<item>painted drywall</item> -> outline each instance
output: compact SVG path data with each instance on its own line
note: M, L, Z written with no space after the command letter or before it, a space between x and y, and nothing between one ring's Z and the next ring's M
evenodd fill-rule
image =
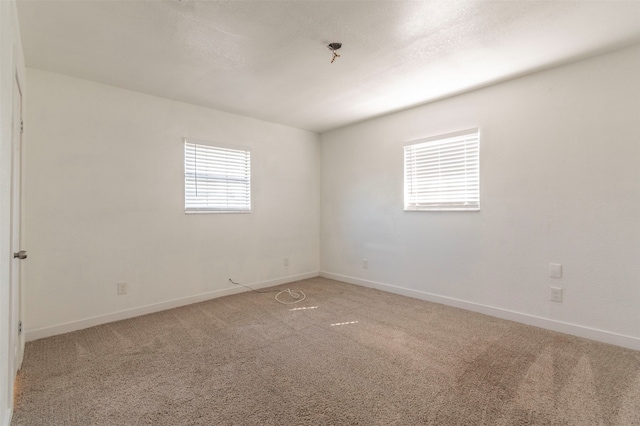
M29 262L26 268L27 338L33 338L242 290L228 282L229 278L248 285L283 282L319 273L319 135L305 131L38 70L28 68L29 155L27 159L26 214ZM184 214L184 137L251 148L252 159L252 212L248 214ZM128 294L118 296L117 282L128 282ZM284 266L284 257L289 257L289 267Z
M12 125L13 103L13 87L17 72L22 83L24 83L24 61L16 10L15 1L1 1L0 6L0 424L9 425L12 416L14 382L13 369L13 363L20 361L14 359L13 343L10 334L10 294L12 260L11 245L11 195L12 173Z
M504 83L345 128L322 134L321 187L321 271L327 276L482 311L553 328L585 335L640 349L640 165L640 45L513 80ZM403 142L475 127L481 130L481 212L403 212ZM550 285L565 289L563 303L550 302ZM548 276L548 263L563 264L563 276L559 279ZM368 259L368 269L362 268L362 259Z

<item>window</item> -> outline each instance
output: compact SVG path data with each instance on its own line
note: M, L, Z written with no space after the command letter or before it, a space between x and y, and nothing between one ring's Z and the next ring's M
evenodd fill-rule
M409 142L404 145L404 210L409 211L432 211L436 210L459 211L480 211L479 196L479 129L473 129Z
M214 146L185 139L185 212L250 212L251 208L250 183L250 153L249 149Z

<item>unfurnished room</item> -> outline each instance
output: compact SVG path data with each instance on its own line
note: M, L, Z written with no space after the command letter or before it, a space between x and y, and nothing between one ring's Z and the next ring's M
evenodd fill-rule
M94 425L640 425L640 1L548 1L430 0L416 1L0 0L0 424L5 426Z

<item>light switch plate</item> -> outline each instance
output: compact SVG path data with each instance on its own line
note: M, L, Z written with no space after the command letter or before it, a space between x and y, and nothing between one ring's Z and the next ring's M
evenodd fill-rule
M560 264L550 263L549 266L549 277L554 278L561 278L562 276L562 265Z

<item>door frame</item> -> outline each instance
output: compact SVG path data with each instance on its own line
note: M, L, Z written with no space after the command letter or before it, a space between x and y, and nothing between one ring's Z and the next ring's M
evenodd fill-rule
M22 250L24 244L23 231L23 139L24 124L23 109L23 100L24 94L22 81L16 65L12 85L12 142L11 191L11 237L12 253ZM19 259L12 257L11 265L10 304L10 349L11 353L10 360L10 372L13 380L22 363L25 342L23 324L23 262Z
M8 195L9 215L8 254L10 258L8 264L8 290L7 294L8 322L1 325L8 327L6 354L8 356L7 363L2 367L7 368L7 381L1 386L7 386L6 392L8 414L10 419L15 399L16 385L16 375L22 365L25 343L24 312L24 262L13 258L16 247L14 239L17 233L17 247L21 247L24 242L24 171L24 152L25 138L24 125L25 85L26 79L21 47L20 43L14 41L10 69L11 80L10 98L10 116L11 130L9 130L11 151L9 177L9 191ZM18 332L18 325L22 325L22 333ZM20 181L15 185L16 178ZM17 213L18 217L14 220Z

